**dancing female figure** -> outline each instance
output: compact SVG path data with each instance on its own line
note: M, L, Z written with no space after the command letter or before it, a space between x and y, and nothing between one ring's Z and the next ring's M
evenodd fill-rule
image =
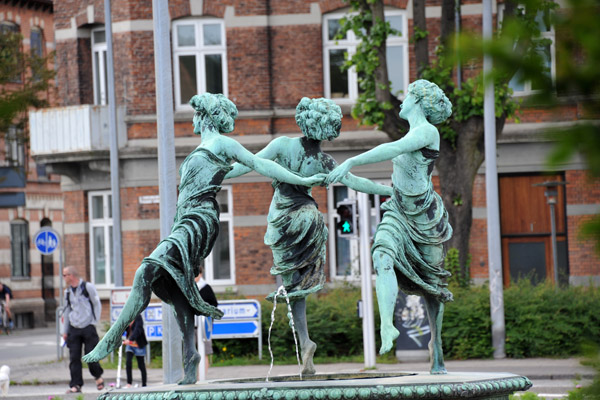
M271 270L271 275L281 275L292 306L292 314L295 326L298 331L303 362L303 374L315 374L313 356L317 346L309 337L306 316L306 297L322 288L326 278L324 272L328 231L325 222L316 202L311 195L312 188L274 180L273 185L275 190L269 211L267 231L263 241L272 248L274 264ZM280 137L269 143L257 156L275 161L286 169L306 178L321 173L328 173L335 168L336 162L332 157L321 150L321 141L325 140L332 141L340 135L342 114L340 107L330 100L322 98L310 99L305 97L299 103L296 109L296 121L304 136L298 138ZM368 193L392 196L392 187L377 184L369 180L349 174L341 180L346 185L356 190ZM250 168L237 163L225 179L239 176L250 171ZM276 292L269 294L267 299L273 302Z
M406 293L421 295L425 300L432 338L429 344L432 374L445 374L446 370L444 366L441 337L444 303L452 300L452 295L443 279L451 274L443 268L444 254L443 243L451 238L452 230L441 197L434 191L431 178L434 162L439 154L440 137L435 125L444 121L451 115L451 104L439 86L425 80L418 80L409 85L407 96L402 103L399 116L409 122L410 130L404 137L394 142L382 144L371 150L345 161L328 176L326 183L341 181L352 167L392 159L394 196L381 207L386 211L377 229L372 250L374 266L377 274L376 289L380 312L382 345L380 355L390 350L399 333L393 324L393 315L399 286Z
M136 272L131 293L118 319L92 352L82 358L87 362L97 361L105 357L121 344L121 335L132 320L148 306L153 291L163 301L172 305L183 337L184 353L184 377L180 384L190 384L196 381L198 364L201 359L195 348L194 315L205 315L219 319L222 315L221 311L203 301L195 281L202 261L211 251L219 231L219 208L215 197L225 176L231 169L230 163L235 160L266 176L297 185L312 185L322 183L324 176L302 178L289 172L272 161L256 157L235 140L221 134L233 131L237 110L236 106L223 95L206 93L192 97L190 103L196 111L193 120L195 134L201 135L201 144L181 163L179 194L175 219L170 235L161 241L149 257L145 258Z

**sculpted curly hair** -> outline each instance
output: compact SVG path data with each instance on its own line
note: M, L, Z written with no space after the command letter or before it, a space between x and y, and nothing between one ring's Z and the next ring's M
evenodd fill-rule
M438 124L444 122L452 113L452 106L449 100L441 89L434 83L422 79L413 82L408 87L407 93L413 95L421 106L428 120L432 124Z
M317 140L332 140L338 137L340 132L341 126L342 113L340 107L331 100L323 98L311 99L304 96L296 107L296 112L295 119L302 132L307 138Z
M202 94L193 96L189 102L196 112L196 115L202 119L207 118L218 131L222 133L230 133L234 128L230 122L233 117L233 121L237 118L238 112L236 105L223 95L219 94L204 93Z

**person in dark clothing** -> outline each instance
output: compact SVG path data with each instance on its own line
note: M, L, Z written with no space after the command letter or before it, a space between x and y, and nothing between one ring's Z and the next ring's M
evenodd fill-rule
M205 302L215 307L219 306L216 298L215 294L211 287L203 278L203 266L200 266L199 278L197 282L198 287L202 298ZM212 344L212 340L208 340L204 342L205 348L205 362L206 370L208 370L209 362L208 355L213 354Z
M144 323L141 315L138 315L127 329L127 338L123 342L126 346L126 360L127 388L132 388L132 359L135 354L139 370L140 369L142 381L142 386L147 386L147 375L144 358L146 354L146 347L148 343L145 334L144 327Z
M9 286L0 282L0 301L4 301L4 308L6 312L8 318L8 322L11 329L12 329L13 324L12 319L12 314L10 308L10 301L13 297L12 291L11 290Z

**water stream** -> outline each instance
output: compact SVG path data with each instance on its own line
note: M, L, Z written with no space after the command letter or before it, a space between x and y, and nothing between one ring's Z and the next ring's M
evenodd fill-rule
M295 328L292 311L288 295L286 290L283 285L278 288L273 300L274 306L271 315L271 321L268 333L268 347L271 359L270 367L266 378L266 382L268 382L273 368L274 362L274 358L271 346L271 333L275 317L275 313L277 305L277 297L281 294L285 297L288 309L288 317L289 317L296 349L296 354L299 367L299 376L302 381L302 365L300 359L298 342L296 337Z

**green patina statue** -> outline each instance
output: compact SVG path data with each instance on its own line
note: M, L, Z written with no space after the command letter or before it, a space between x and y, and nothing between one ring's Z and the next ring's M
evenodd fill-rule
M328 175L327 184L342 181L352 167L389 160L393 160L393 176L394 195L382 207L385 211L383 218L377 229L372 250L374 267L377 274L376 289L381 321L381 354L388 352L399 334L393 323L393 315L399 286L406 293L421 295L425 300L431 331L431 340L429 344L432 374L446 374L443 358L441 337L444 303L452 300L452 295L443 279L451 274L443 268L444 254L443 243L451 238L452 230L441 197L434 191L431 178L434 162L439 153L440 139L438 131L434 125L445 121L451 114L451 104L441 89L433 83L423 80L418 80L409 85L407 95L402 104L399 116L409 122L410 130L404 137L394 142L382 144L369 151L347 160Z
M274 193L268 216L268 224L264 242L272 248L274 263L270 274L281 276L291 303L293 320L299 334L303 365L302 374L315 374L313 356L317 346L309 337L306 319L306 297L322 288L326 278L324 271L328 231L323 217L311 195L310 187L283 182L277 179L273 181ZM336 162L332 157L321 150L321 141L325 140L332 141L340 135L342 115L340 107L330 100L322 98L316 99L302 98L296 109L296 121L304 136L298 138L280 137L269 143L257 156L275 161L286 169L301 176L308 177L330 172L335 168ZM355 190L368 193L392 196L392 187L377 184L367 179L357 177L348 173L340 181ZM248 172L250 168L241 164L235 164L233 169L225 178L236 177ZM275 296L275 292L266 297L272 302ZM286 301L280 297L280 301Z
M206 315L219 319L223 312L203 302L194 279L199 273L198 267L212 249L219 231L219 208L215 197L225 176L232 169L230 162L236 161L266 176L295 185L312 186L323 182L325 175L302 177L290 172L273 161L256 157L235 140L221 134L232 132L237 112L236 106L223 95L206 93L192 98L190 103L196 112L193 121L195 134L201 135L201 144L181 164L179 194L175 219L170 235L161 241L149 257L145 258L136 272L131 293L118 319L92 352L82 358L87 362L99 361L121 345L122 334L133 319L148 306L153 291L161 300L173 307L183 338L184 377L180 384L190 384L196 381L200 357L195 348L194 315Z

